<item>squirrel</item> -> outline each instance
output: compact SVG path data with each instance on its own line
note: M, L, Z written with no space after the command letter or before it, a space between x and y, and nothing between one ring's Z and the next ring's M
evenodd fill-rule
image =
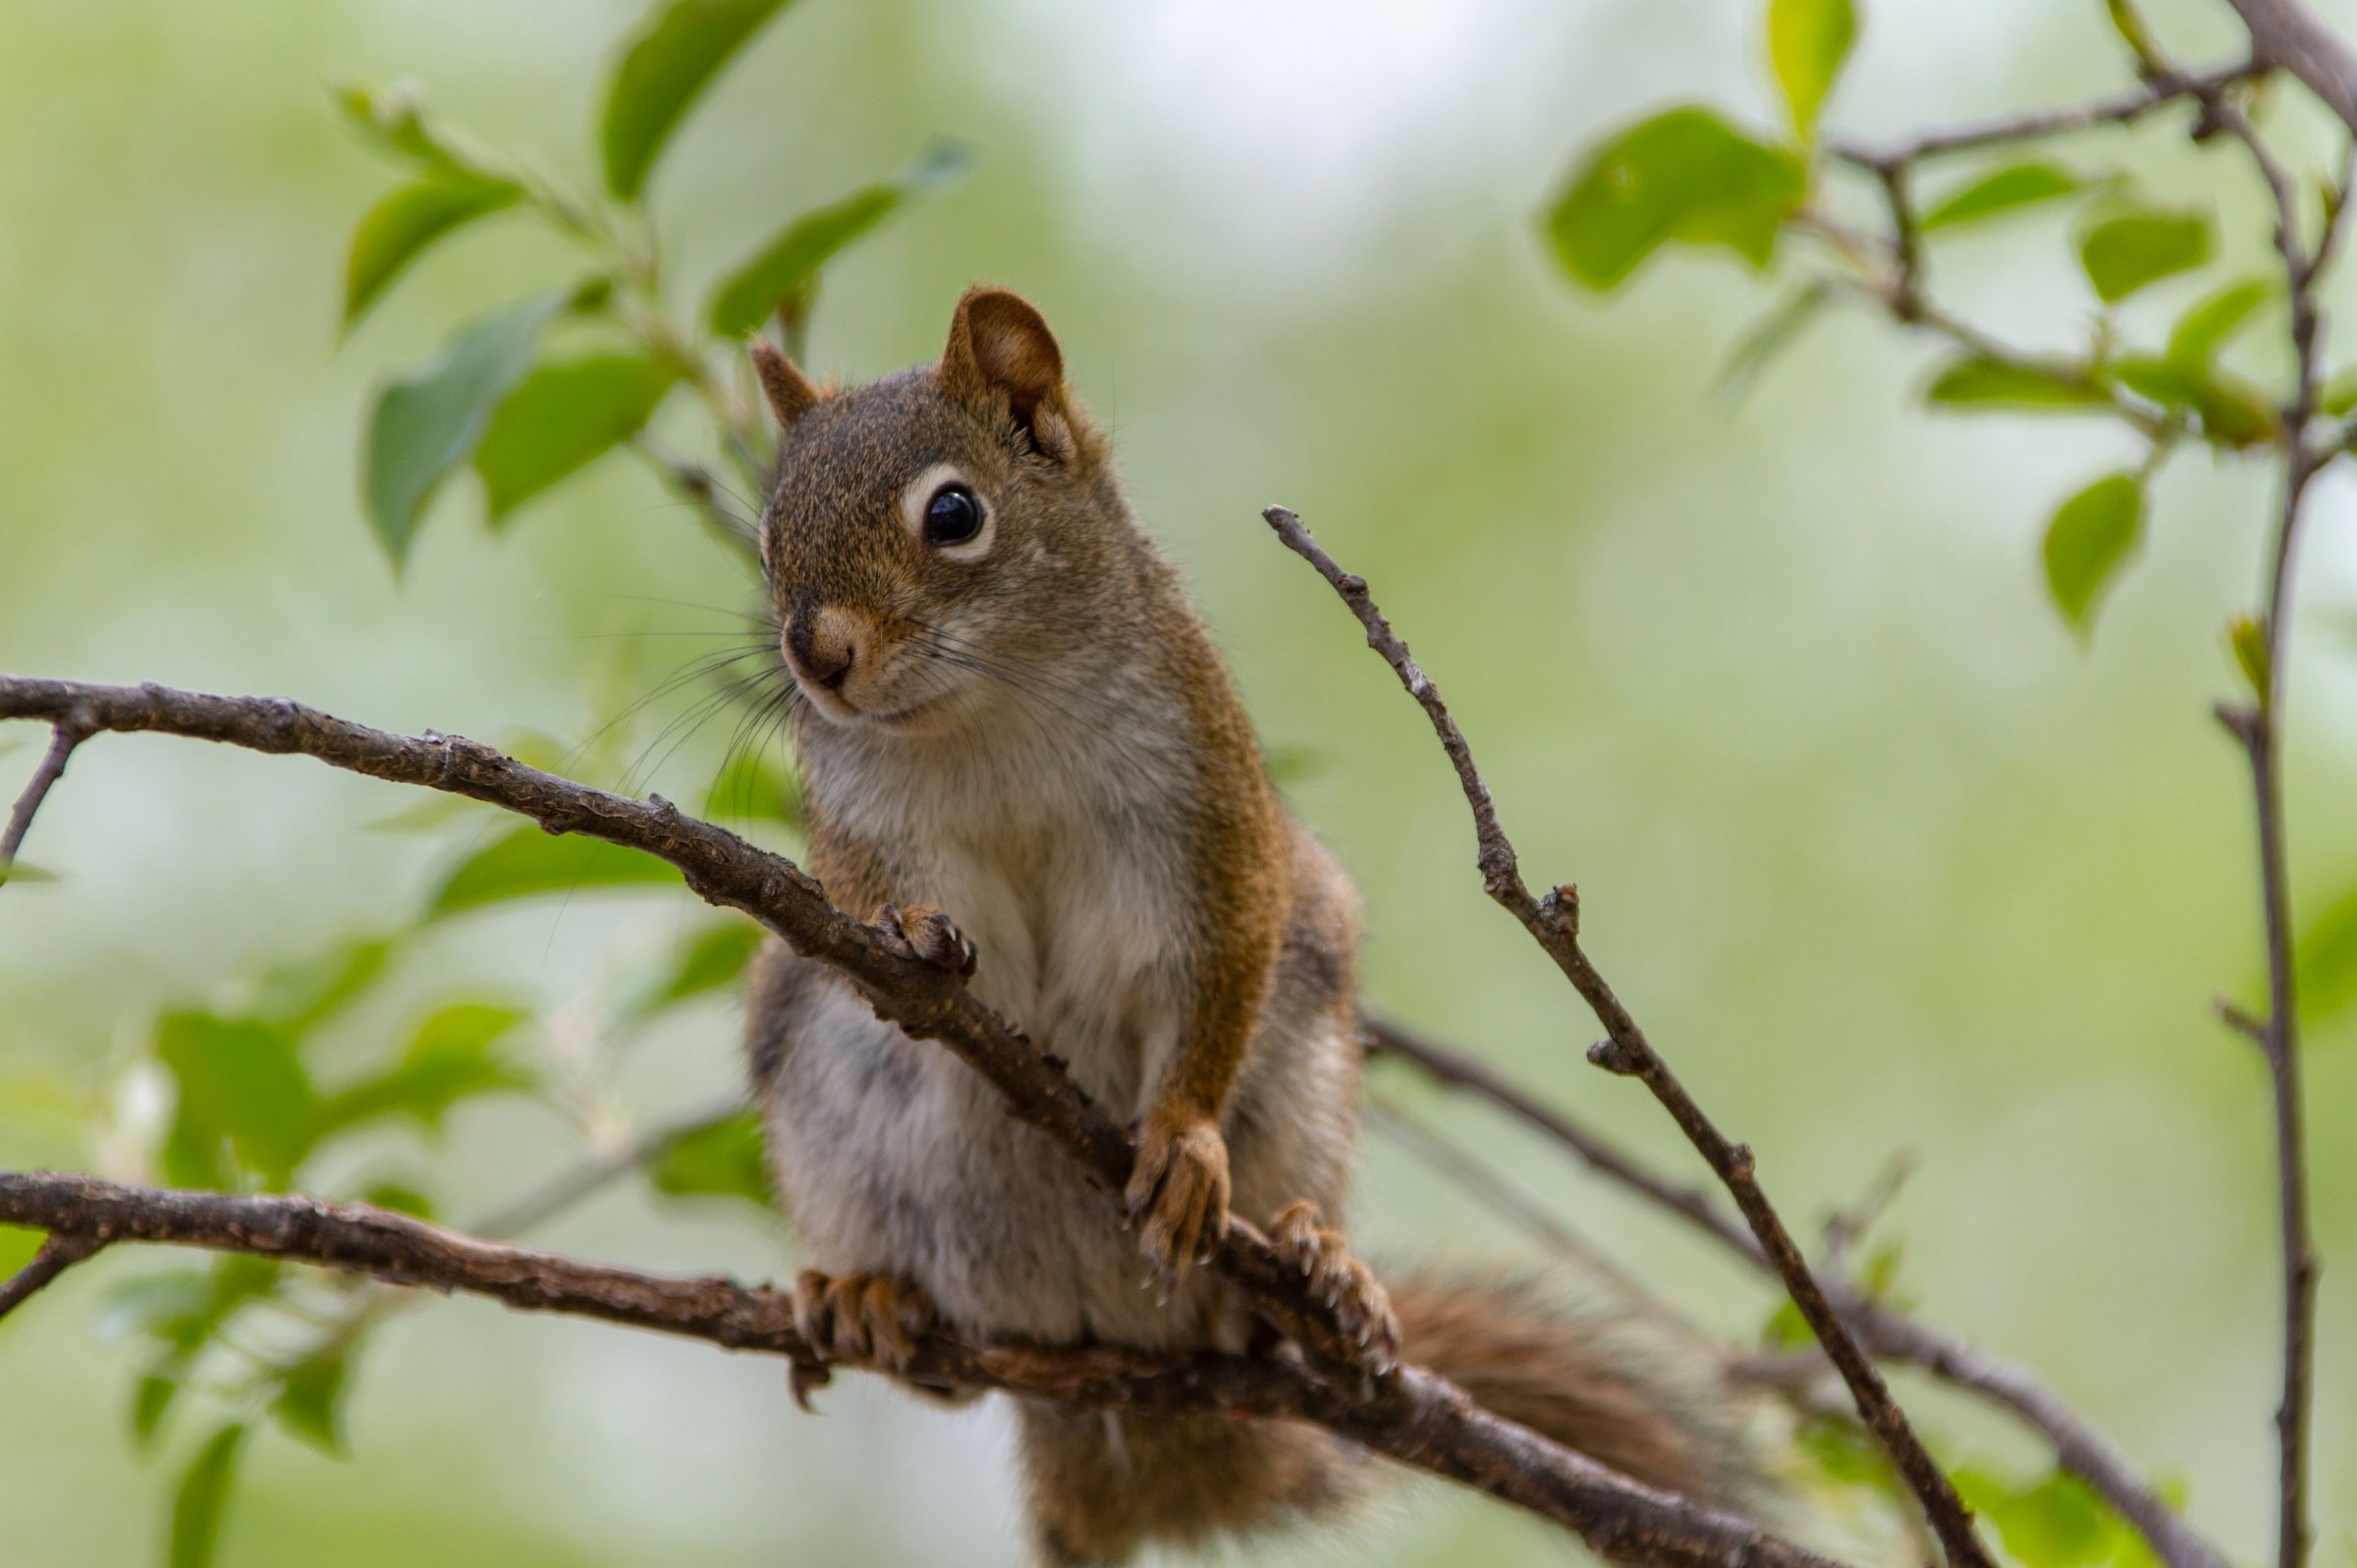
M1012 291L975 287L958 302L942 358L850 390L820 389L766 342L750 348L758 381L782 433L777 481L760 522L761 559L781 633L813 871L834 902L932 960L969 973L975 995L1048 1044L1090 1096L1133 1121L1139 1151L1124 1216L1066 1154L1014 1118L978 1073L878 1019L846 981L772 940L748 978L747 1049L777 1189L812 1262L792 1290L798 1326L819 1356L901 1362L930 1326L1047 1344L1110 1343L1155 1352L1253 1349L1259 1329L1203 1262L1235 1213L1264 1227L1356 1334L1451 1377L1482 1403L1646 1484L1722 1504L1740 1500L1748 1473L1736 1418L1610 1325L1561 1309L1529 1279L1403 1273L1388 1296L1339 1233L1358 1123L1362 1052L1355 1008L1357 895L1341 866L1281 804L1227 669L1178 579L1130 512L1102 434L1068 387L1061 349L1040 311ZM1368 1456L1319 1427L1220 1416L1087 1412L1017 1400L1018 1457L1033 1550L1051 1568L1120 1563L1147 1544L1197 1545L1330 1511L1367 1491Z

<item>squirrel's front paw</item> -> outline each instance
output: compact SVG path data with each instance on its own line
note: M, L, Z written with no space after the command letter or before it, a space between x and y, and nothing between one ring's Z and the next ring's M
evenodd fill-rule
M1343 1233L1325 1226L1316 1204L1301 1199L1276 1215L1269 1237L1282 1262L1307 1279L1313 1292L1333 1313L1342 1333L1358 1347L1368 1371L1384 1374L1398 1364L1400 1330L1384 1287L1368 1267L1349 1254Z
M1148 1117L1139 1133L1139 1153L1125 1196L1130 1222L1140 1226L1139 1245L1167 1283L1175 1283L1191 1265L1208 1259L1226 1237L1230 1197L1229 1155L1217 1123L1208 1118L1189 1119L1156 1113Z
M977 948L940 909L927 905L903 906L886 902L876 921L887 937L908 955L959 976L971 976L977 963Z
M904 1373L913 1357L917 1340L936 1324L937 1310L928 1295L917 1285L896 1276L864 1272L830 1276L816 1271L805 1271L796 1276L792 1293L795 1328L821 1362L843 1361L869 1364L894 1373Z

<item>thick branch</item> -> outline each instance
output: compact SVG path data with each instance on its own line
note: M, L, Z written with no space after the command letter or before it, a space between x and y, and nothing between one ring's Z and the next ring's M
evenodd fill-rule
M1002 1390L1089 1408L1213 1412L1309 1420L1406 1463L1515 1501L1576 1529L1598 1553L1645 1568L1838 1568L1837 1564L1725 1515L1650 1490L1480 1411L1460 1392L1441 1384L1428 1404L1368 1396L1354 1379L1331 1379L1296 1359L1207 1355L1163 1359L1116 1348L979 1344L939 1331L923 1337L904 1376L930 1384ZM0 1221L46 1229L70 1247L151 1241L254 1254L344 1270L392 1284L480 1295L519 1310L581 1316L813 1364L786 1294L721 1277L684 1278L652 1275L450 1232L405 1216L299 1197L254 1197L127 1187L76 1174L0 1172Z
M937 1040L990 1080L1015 1117L1059 1143L1109 1193L1120 1194L1135 1155L1127 1135L1015 1027L973 999L956 977L895 947L888 937L838 910L798 867L653 797L642 803L527 768L475 741L436 734L411 738L365 728L285 701L0 676L0 717L52 721L78 713L95 730L169 732L275 753L301 753L354 773L461 794L530 817L550 832L578 834L653 853L681 870L690 889L711 903L744 910L802 952L844 972L879 1013L915 1038ZM1624 1562L1722 1568L1822 1568L1823 1560L1768 1535L1654 1493L1478 1407L1454 1384L1412 1365L1366 1377L1329 1314L1252 1226L1236 1220L1213 1264L1247 1302L1304 1349L1314 1373L1302 1396L1305 1413L1386 1453L1535 1511L1577 1533L1599 1553ZM176 1212L118 1201L100 1211L3 1211L12 1221L121 1239L193 1240L253 1250L265 1243L319 1261L398 1278L416 1259L398 1249L376 1270L370 1248L411 1222L387 1218L366 1233L321 1227L336 1212L301 1199L239 1215L230 1230L172 1231L156 1213L188 1213L186 1195ZM445 1261L482 1264L485 1292L527 1307L575 1275L548 1274L546 1256L487 1247L421 1228L456 1249ZM578 1311L638 1323L686 1289L700 1290L718 1342L752 1333L743 1302L712 1282L668 1282L651 1306L638 1279L620 1297L584 1296ZM0 1191L25 1199L32 1184L80 1178L0 1177ZM1268 1396L1220 1385L1235 1408L1256 1412ZM110 1189L79 1188L95 1203Z
M2296 0L2229 0L2250 30L2255 56L2269 64L2283 68L2307 85L2353 133L2357 133L2357 54L2327 25Z
M1423 709L1457 775L1474 821L1485 891L1522 924L1593 1009L1609 1037L1589 1054L1601 1066L1644 1081L1726 1185L1805 1320L1851 1392L1861 1418L1877 1435L1916 1496L1954 1568L1994 1568L1961 1498L1926 1450L1877 1370L1834 1307L1756 1178L1754 1157L1749 1147L1729 1142L1683 1088L1578 943L1577 891L1567 885L1536 897L1519 875L1517 858L1461 731L1435 686L1377 608L1363 578L1343 572L1288 509L1272 506L1263 514L1283 542L1324 575L1365 629L1368 645L1383 657Z

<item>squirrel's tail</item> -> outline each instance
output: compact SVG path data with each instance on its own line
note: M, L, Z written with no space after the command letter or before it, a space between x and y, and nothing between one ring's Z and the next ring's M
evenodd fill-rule
M1741 1513L1767 1501L1739 1412L1709 1369L1695 1370L1629 1315L1570 1306L1539 1279L1508 1274L1452 1275L1429 1271L1398 1274L1390 1294L1401 1326L1402 1354L1462 1385L1481 1405L1645 1484ZM1209 1415L1160 1416L1021 1404L1019 1442L1035 1548L1050 1568L1091 1568L1124 1562L1148 1543L1189 1547L1332 1512L1365 1495L1382 1470L1353 1445L1312 1426Z

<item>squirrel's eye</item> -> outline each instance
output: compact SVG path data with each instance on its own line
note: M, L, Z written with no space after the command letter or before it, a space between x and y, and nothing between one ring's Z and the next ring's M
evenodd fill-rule
M985 520L982 505L971 489L964 485L953 483L937 491L927 505L924 516L923 535L927 545L937 547L953 546L972 540L981 530Z

